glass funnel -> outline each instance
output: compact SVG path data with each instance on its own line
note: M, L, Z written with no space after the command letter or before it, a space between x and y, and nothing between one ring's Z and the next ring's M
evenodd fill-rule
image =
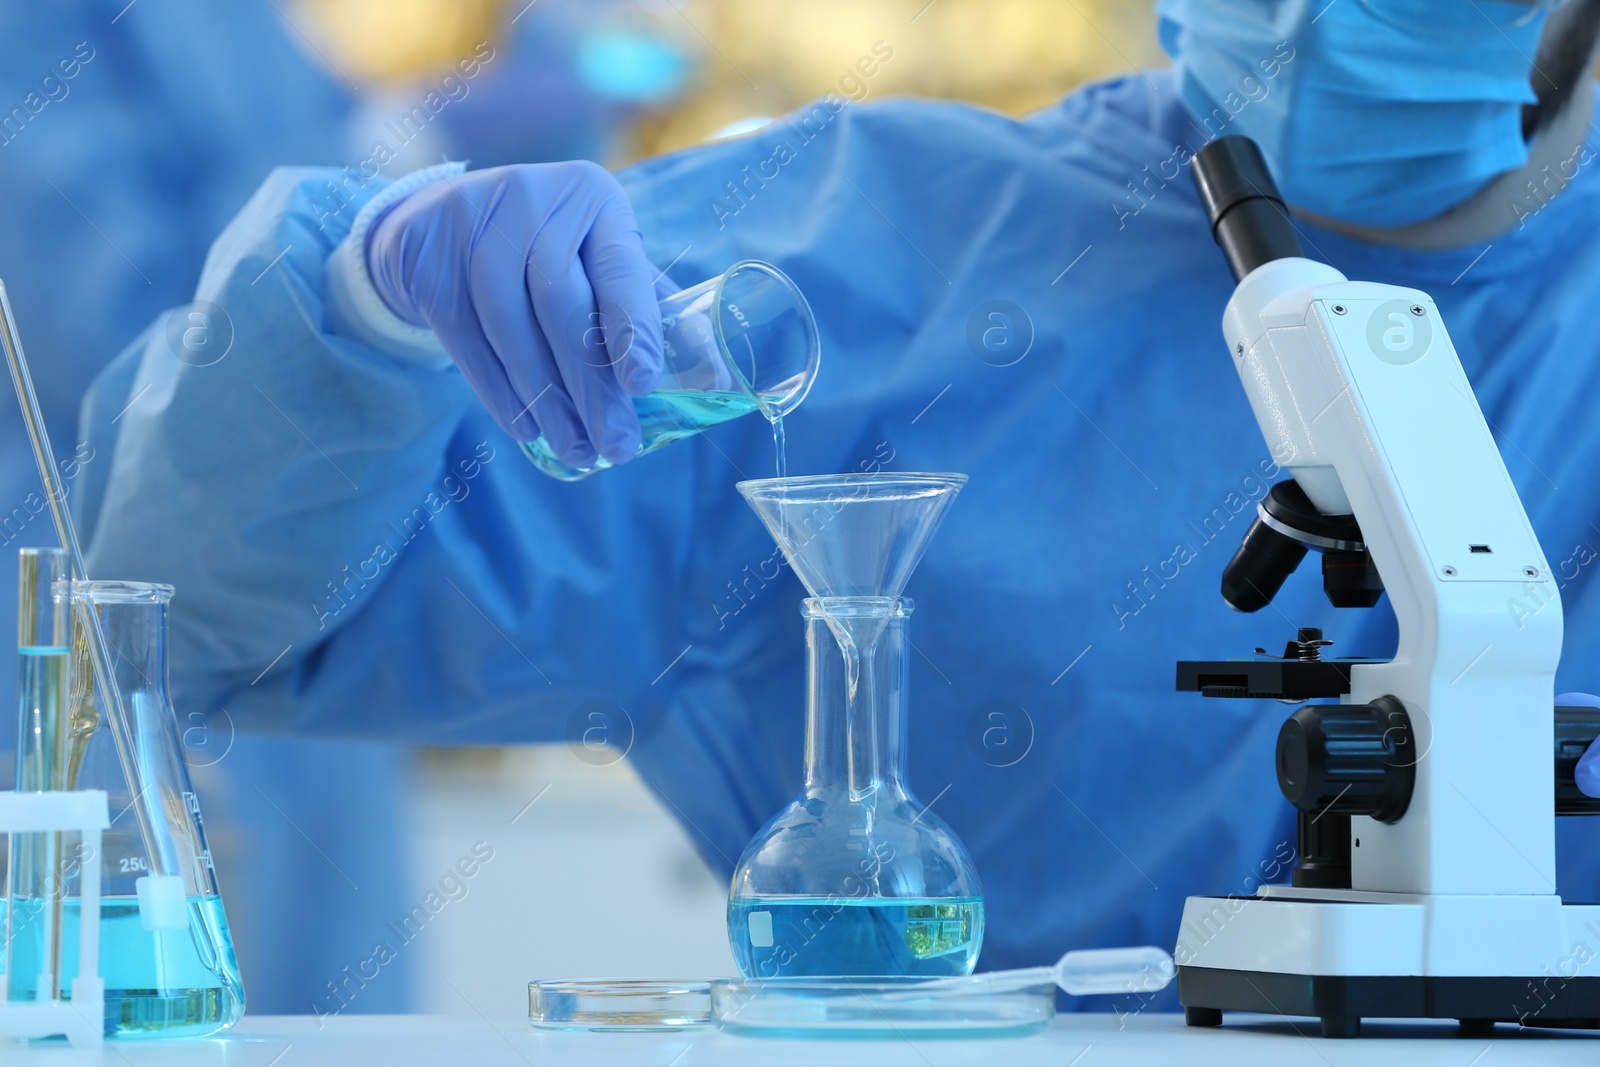
M899 594L965 476L916 474L769 479L739 485L813 595L801 605L807 628L808 678L804 784L798 796L754 837L735 868L729 903L729 936L735 959L745 977L856 975L952 976L972 973L982 942L984 919L981 885L969 855L955 834L913 794L906 780L906 750L909 600Z
M64 998L76 973L79 902L77 877L83 863L101 864L100 966L105 988L107 1036L179 1037L209 1034L231 1027L243 1014L244 1002L237 963L195 795L182 754L177 719L168 694L167 629L171 586L128 582L79 582L70 585L71 636L66 665L68 693L60 708L66 719L55 764L60 789L105 789L113 816L98 857L62 851L54 883L61 898L56 967L21 957L40 937L16 944L9 965L13 997L34 998L28 975L53 973ZM125 739L110 729L105 692L92 666L85 611L97 612L130 726ZM12 912L42 911L30 902L12 900ZM54 595L65 600L68 583L59 582Z
M809 392L820 362L820 341L814 316L803 294L789 277L770 264L750 259L735 264L724 273L660 299L663 328L663 373L653 393L633 401L642 429L641 441L635 455L643 455L740 416L759 411L780 434L783 417L796 408ZM544 474L572 482L614 465L602 457L582 468L565 462L543 436L521 445L525 454ZM612 361L603 343L602 313L596 312L593 324L584 321L572 342L575 349L600 366Z

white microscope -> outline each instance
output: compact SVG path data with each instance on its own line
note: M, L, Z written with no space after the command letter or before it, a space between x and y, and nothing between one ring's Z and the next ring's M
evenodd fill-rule
M1224 335L1263 435L1290 479L1273 487L1223 578L1223 596L1239 611L1264 607L1310 548L1322 555L1325 591L1336 606L1372 606L1386 589L1398 622L1398 648L1391 661L1323 659L1321 631L1303 628L1281 657L1179 663L1178 688L1215 696L1340 701L1302 705L1279 733L1276 762L1280 787L1299 812L1300 849L1292 884L1264 886L1256 896L1189 898L1174 955L1188 1024L1218 1026L1226 1010L1318 1017L1324 1037L1355 1037L1363 1017L1452 1018L1477 1031L1503 1023L1600 1028L1600 905L1568 904L1556 895L1555 816L1600 812L1571 782L1575 761L1600 731L1600 711L1554 707L1553 679L1562 645L1562 611L1556 583L1432 299L1421 291L1346 279L1338 270L1305 257L1255 143L1234 136L1208 144L1193 160L1195 182L1238 285L1224 313Z

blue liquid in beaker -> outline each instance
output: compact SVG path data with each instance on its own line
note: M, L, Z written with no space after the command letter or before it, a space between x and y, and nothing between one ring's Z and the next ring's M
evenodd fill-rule
M710 427L759 410L759 405L751 395L743 392L697 391L659 391L633 401L641 426L641 443L635 455L641 456L701 432ZM573 481L614 465L602 457L588 468L574 467L559 459L542 434L536 441L521 443L521 447L530 460L543 472L558 479Z

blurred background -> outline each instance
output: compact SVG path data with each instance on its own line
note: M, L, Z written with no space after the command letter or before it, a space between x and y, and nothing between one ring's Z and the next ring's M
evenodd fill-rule
M368 89L426 84L481 41L518 41L513 93L527 124L553 125L547 93L561 82L610 120L594 142L593 157L613 166L687 146L758 120L784 114L805 101L831 91L854 97L908 94L964 99L1016 115L1049 104L1084 81L1163 61L1153 35L1153 4L1134 0L668 0L295 0L289 14L330 76ZM887 45L895 57L860 90L843 80L877 41Z
M867 104L894 93L954 97L1013 114L1046 106L1085 81L1161 62L1147 0L231 0L62 0L0 15L0 272L10 288L59 456L72 455L78 398L97 369L192 295L208 246L275 165L365 166L382 154L381 174L391 178L448 156L480 166L586 157L613 166L751 129L829 91ZM725 933L724 895L677 824L631 772L623 755L557 746L416 751L378 744L235 737L226 709L180 707L178 711L254 1013L420 1011L506 1016L524 1011L531 977L732 974ZM29 501L38 486L26 440L9 399L0 403L0 549L54 543L48 520ZM375 978L351 979L374 948L432 890L447 902ZM0 714L0 788L11 783L15 726ZM15 569L0 559L0 605L15 602ZM453 875L459 859L491 853L469 880ZM0 691L14 691L14 664L0 656ZM15 614L4 609L0 633L14 634Z

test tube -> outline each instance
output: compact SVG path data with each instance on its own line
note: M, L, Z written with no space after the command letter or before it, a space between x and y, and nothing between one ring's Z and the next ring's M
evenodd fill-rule
M57 589L67 576L66 555L61 548L24 548L19 551L18 614L18 724L16 787L17 791L62 790L66 742L67 598ZM8 984L12 1000L51 1000L57 996L62 927L63 886L58 875L62 842L60 833L12 834L7 912Z

